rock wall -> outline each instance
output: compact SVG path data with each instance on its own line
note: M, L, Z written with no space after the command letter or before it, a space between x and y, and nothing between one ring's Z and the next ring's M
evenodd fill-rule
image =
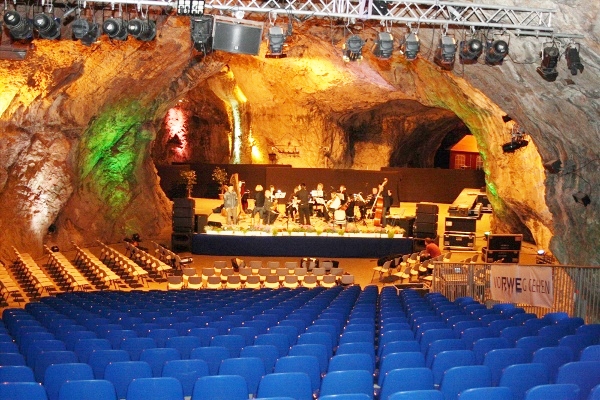
M562 59L559 67L560 79L549 84L535 72L543 39L511 37L509 57L502 66L456 65L453 72L442 71L430 61L436 42L423 30L421 55L412 63L396 52L390 61L378 60L368 51L379 25L363 23L350 27L368 39L362 62L344 63L340 57L345 29L317 20L294 22L294 35L288 39L288 58L265 60L266 43L257 57L216 52L202 59L190 46L188 21L184 18L160 19L158 38L151 43L110 41L104 36L89 48L70 40L35 40L26 62L0 61L0 220L0 256L10 259L10 246L40 254L42 242L67 247L71 239L86 244L98 239L113 241L137 231L143 237L168 235L170 226L170 203L159 189L154 163L195 161L267 163L273 153L277 162L303 167L357 168L374 169L384 166L432 166L435 151L447 134L463 123L476 137L486 173L488 191L495 210L494 230L530 233L540 247L550 248L561 262L597 265L600 260L598 209L599 157L599 4L577 1L555 3L560 12L553 20L557 29L586 34L580 49L586 72L571 78ZM530 145L511 154L503 154L501 145L510 140L511 126L500 118L508 114L527 132ZM561 172L549 174L541 164L557 159L562 162ZM579 190L588 194L592 202L586 207L575 202L572 195ZM394 33L400 37L405 31L399 27ZM171 123L180 127L172 132Z

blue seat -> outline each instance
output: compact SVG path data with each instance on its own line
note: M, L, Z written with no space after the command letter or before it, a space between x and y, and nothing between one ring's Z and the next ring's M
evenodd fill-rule
M375 340L374 331L351 331L342 333L341 338L340 336L339 344L351 343L360 342L367 342L373 344Z
M592 389L588 398L588 400L600 400L600 384L598 385L597 385L593 388Z
M353 354L343 354L335 355L330 359L329 363L328 372L348 370L366 370L373 374L374 372L373 364L370 355L363 353L355 353Z
M335 326L331 324L319 324L313 325L307 327L305 333L309 333L322 332L330 334L331 344L333 348L337 347L339 339L339 329ZM316 322L320 320L314 321Z
M205 376L198 379L194 387L192 395L192 399L197 400L221 400L225 399L230 400L247 400L249 396L247 384L244 378L238 375L217 375L215 376Z
M209 370L210 375L217 375L221 362L225 359L230 358L230 354L229 350L225 347L219 346L213 346L209 347L200 347L193 349L190 355L190 359L197 359L204 360L208 364Z
M350 370L348 371L337 371L326 374L321 383L320 396L342 394L363 393L369 395L371 400L373 397L373 378L372 374L364 370Z
M111 382L104 380L76 380L66 382L60 387L59 392L58 400L80 400L88 397L92 392L94 400L117 400L116 392L114 386Z
M393 393L406 391L421 390L430 390L434 389L433 376L431 369L422 367L420 368L407 368L393 369L386 372L382 380L380 372L380 381L382 381L380 396L379 399L388 399Z
M397 392L391 395L387 400L444 400L444 395L438 390L416 390L412 391Z
M543 336L548 337L553 339L556 344L561 338L570 334L572 330L569 325L553 324L555 325L550 325L540 328L538 332L538 336Z
M402 340L398 341L394 341L386 343L383 347L383 350L381 350L381 344L377 350L380 351L379 356L380 359L384 357L389 354L399 352L420 352L420 347L419 343L415 340Z
M245 341L244 345L252 345L255 339L258 334L258 330L254 327L248 326L236 326L238 327L233 327L229 329L229 335L239 335L243 337Z
M154 339L146 337L133 337L129 338L124 338L121 343L120 349L128 352L130 356L131 361L139 361L141 353L146 349L155 348L157 347Z
M169 377L154 377L152 378L138 378L133 380L130 384L127 391L127 400L183 400L184 396L182 386L177 379Z
M299 372L289 372L285 373L273 373L264 376L259 384L258 397L291 397L297 400L312 400L313 398L310 378L307 374Z
M552 347L557 345L557 341L553 337L549 336L527 336L519 339L515 344L515 348L519 348L524 350L527 354L530 360L531 359L535 351L543 347Z
M546 314L545 314L542 319L550 321L553 324L561 320L569 318L568 313L564 312L551 312Z
M229 329L235 326L235 324L231 321L221 320L217 320L219 321L215 321L209 322L208 327L216 328L218 331L220 336L221 335L227 335Z
M375 367L376 361L374 344L369 342L354 342L348 343L340 344L336 351L336 355L349 354L363 353L368 355L372 358L373 370Z
M92 367L93 373L95 379L104 379L104 371L106 367L110 362L125 361L131 361L130 356L128 352L124 350L97 350L90 354L88 361L88 364Z
M546 347L538 349L534 354L532 360L533 363L541 363L546 365L549 375L550 383L555 383L559 367L574 360L573 352L570 348L561 346L556 347Z
M0 384L0 399L13 400L48 400L46 392L43 386L38 383L32 382L4 382Z
M580 361L600 361L600 345L591 345L593 346L589 346L582 350L582 352L580 356Z
M211 346L226 347L229 351L231 357L239 357L241 349L245 346L245 340L243 336L239 335L216 335L211 341L210 347ZM287 336L285 339L287 343Z
M328 360L333 354L333 349L332 340L331 334L324 332L307 332L299 335L298 339L297 344L321 344L326 346Z
M565 346L570 348L573 352L575 360L579 360L581 352L587 347L593 345L597 343L597 338L590 334L575 334L571 335L567 335L561 338L558 342L559 346Z
M329 362L329 358L327 355L327 349L325 345L319 344L298 344L291 347L289 352L289 356L301 356L305 355L317 357L320 369L322 375L327 371Z
M360 393L355 393L351 394L343 394L333 395L323 396L319 397L319 400L369 400L370 398L368 395ZM273 400L273 398L269 398L269 400Z
M498 386L509 388L513 395L514 400L521 400L525 398L526 391L535 386L540 385L549 384L550 382L548 369L545 364L539 363L530 363L526 364L515 364L507 366L503 371L501 375L500 381Z
M182 386L184 396L188 397L192 395L194 385L199 378L209 375L209 368L207 363L203 360L185 359L187 360L174 360L168 361L164 364L162 374L163 377L172 377L178 379Z
M511 347L507 339L502 337L495 337L491 338L483 338L476 341L473 345L473 351L475 355L476 364L482 364L484 360L486 354L491 350L502 348L507 348Z
M380 388L383 384L383 379L388 372L395 369L404 368L412 368L425 367L425 356L419 351L417 352L408 352L392 353L385 356L380 363L378 382Z
M35 376L35 363L37 359L37 356L44 352L55 351L66 351L66 347L63 341L53 339L51 340L37 340L32 342L29 346L27 351L26 358L27 365L31 367L34 371Z
M493 386L497 386L500 380L501 374L503 369L510 365L528 363L531 358L523 349L517 348L507 348L503 349L498 349L490 350L485 356L483 364L489 368L491 372L492 382Z
M579 400L579 387L575 384L548 384L546 385L541 385L533 387L526 392L525 400L546 400L550 399L573 400Z
M118 398L122 399L126 398L128 385L135 379L142 378L152 378L152 370L150 366L147 362L139 361L126 361L124 362L114 362L107 365L105 369L104 378L113 384Z
M75 345L73 350L77 355L79 359L79 362L87 363L90 355L93 351L98 350L111 350L112 348L111 343L106 339L101 339L98 338L94 339L80 339Z
M0 366L24 366L26 365L25 358L19 353L0 353Z
M136 331L130 330L122 329L120 330L112 330L108 332L105 338L110 342L113 349L120 349L121 343L123 339L128 338L137 337Z
M514 321L519 325L523 324L526 320L531 319L537 319L537 315L534 313L518 313L511 316L510 319Z
M78 361L77 355L73 352L69 351L45 351L40 353L36 356L35 363L33 370L36 381L41 382L43 381L45 372L48 367L53 364L77 363Z
M472 319L466 319L462 320L458 320L460 321L453 320L452 324L448 323L446 324L450 327L456 332L457 336L461 337L460 336L466 329L473 328L481 328L483 327L481 321Z
M510 389L506 387L482 387L478 388L473 388L462 391L459 395L460 400L479 400L483 399L488 400L513 400L513 395Z
M161 377L163 367L165 362L173 360L180 360L181 358L180 352L173 348L155 348L153 349L147 349L142 352L140 356L140 361L145 361L151 366L153 377Z
M302 355L304 356L287 356L279 358L276 363L274 370L275 373L289 373L296 372L305 373L310 379L312 392L315 393L319 390L321 379L319 360L314 356Z
M58 333L59 339L64 340L66 347L66 349L70 351L74 351L75 346L79 340L86 339L93 339L97 338L97 334L91 331L87 330L75 330L77 331L72 331L61 335L59 331Z
M174 337L179 335L176 329L170 328L159 328L157 329L152 329L147 333L146 337L152 338L156 342L156 346L159 348L165 347L167 341L170 337Z
M579 326L576 330L575 334L590 334L596 337L596 338L600 338L600 324L586 324Z
M453 367L475 365L475 354L470 350L450 350L438 353L434 359L431 367L434 379L434 385L439 386L441 383L444 375L446 371Z
M245 346L240 353L240 357L258 357L262 359L265 367L265 373L271 373L279 356L279 352L277 348L273 345L253 345L249 346Z
M448 369L444 375L440 387L440 391L444 396L444 400L457 400L460 393L468 389L482 387L487 387L492 386L490 369L484 365L471 365L467 366L459 366Z
M482 338L487 338L496 336L489 327L474 327L472 328L468 328L462 331L460 338L465 342L466 349L472 349L474 342Z
M256 357L246 357L242 358L229 358L222 361L219 370L219 375L240 375L246 380L249 394L255 397L257 392L258 386L261 379L265 374L265 369L263 359Z
M415 341L414 335L412 331L408 330L390 330L382 333L379 337L379 341L378 346L379 344L378 356L380 356L383 351L384 346L391 342L400 341Z
M288 336L290 346L296 345L299 333L299 332L297 327L290 325L277 325L269 328L267 333L282 333Z
M201 347L209 346L211 341L213 337L218 335L219 331L215 328L203 327L190 329L187 336L194 336L199 338L201 342Z
M0 342L0 353L18 353L19 351L18 347L15 343L11 342Z
M49 400L58 400L59 396L59 391L62 385L67 381L82 380L89 380L94 379L92 368L88 364L80 363L70 363L66 364L55 364L48 366L44 375L43 384L46 390Z
M552 321L548 319L538 318L531 318L533 319L528 319L524 321L523 326L527 327L531 331L531 335L537 335L537 334L541 328L548 325L552 325L553 323Z
M28 367L24 365L0 365L0 382L35 382L33 371Z
M425 355L430 343L436 340L445 339L453 339L457 338L455 333L452 329L446 328L441 329L432 329L424 331L418 339L419 339L421 351Z
M523 337L529 336L535 333L531 328L521 325L518 326L510 326L502 329L500 333L500 337L506 338L513 347L516 341Z
M170 348L174 348L178 350L181 356L181 359L189 359L191 352L194 348L201 347L201 342L200 338L193 336L175 336L167 339L165 347Z
M426 353L425 362L426 362L425 366L429 368L432 366L434 357L439 353L443 351L456 350L464 350L468 349L464 341L460 339L442 339L431 342L428 349Z
M588 397L591 391L596 385L600 384L600 361L579 361L565 364L559 368L556 382L557 384L572 383L578 385L580 390L579 397L582 400L587 400Z
M44 329L45 330L41 331L28 331L20 336L15 336L17 339L17 343L19 347L20 352L25 356L26 356L30 345L35 341L40 340L51 340L56 339L54 335ZM36 329L43 329L42 327L33 327Z

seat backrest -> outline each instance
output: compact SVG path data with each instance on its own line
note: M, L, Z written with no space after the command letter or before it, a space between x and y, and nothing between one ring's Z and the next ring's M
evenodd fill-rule
M320 396L344 394L363 393L369 395L372 400L373 398L373 381L372 374L364 370L350 370L346 371L336 371L328 373L322 380L320 392Z
M459 366L448 369L444 375L440 386L440 390L446 400L457 400L460 393L465 390L472 388L492 386L491 379L491 372L488 366L482 365L470 365L466 366Z
M288 372L284 373L274 373L265 375L261 380L258 391L258 398L263 397L267 398L272 397L291 397L297 400L312 400L313 396L310 379L307 374L299 372Z
M329 358L327 354L327 349L325 345L321 344L298 344L291 347L289 351L289 356L304 355L309 355L318 358L321 374L323 374L327 371L329 362Z
M175 378L169 377L155 377L153 378L138 378L133 380L130 384L127 391L127 400L183 400L184 396L181 383Z
M73 352L69 351L44 351L36 355L35 361L35 365L33 369L36 381L41 382L43 381L46 369L51 365L56 364L73 363L77 363L78 361L77 355Z
M192 395L194 385L197 379L209 375L209 368L206 362L207 361L196 359L197 360L188 359L184 360L174 360L168 361L164 364L162 374L163 377L172 377L178 379L183 389L183 395L187 397Z
M533 356L532 363L540 363L545 364L548 370L550 382L555 382L558 372L559 367L569 362L574 361L573 351L568 347L560 346L554 347L546 347L538 349Z
M502 370L508 366L508 365L528 363L531 358L523 349L515 348L505 348L501 349L490 350L484 357L483 365L490 367L492 383L495 387L499 382L501 376Z
M220 365L223 360L230 357L230 353L228 348L221 346L213 346L209 347L199 347L192 350L190 357L190 359L197 359L204 360L208 365L210 374L214 375L218 374L218 370Z
M249 394L255 397L257 392L259 383L261 379L265 374L265 367L262 358L256 357L245 357L241 358L229 358L222 361L219 370L219 375L241 375L246 381Z
M225 398L229 400L247 400L249 396L246 380L242 376L236 375L217 375L213 376L206 376L199 378L194 386L192 396L193 400L215 400Z
M46 392L43 386L35 382L8 382L0 384L0 399L21 400L47 400Z
M366 370L373 374L374 372L372 361L371 357L367 354L363 353L357 353L353 354L343 354L335 355L331 358L329 363L328 372L350 370Z
M105 379L113 384L118 398L122 399L127 397L127 389L132 380L139 378L148 378L152 377L152 370L149 364L143 361L130 361L128 362L116 362L110 363L106 366L104 376Z
M93 371L93 377L96 379L104 379L104 371L106 367L110 362L125 361L130 361L130 356L128 352L124 350L96 350L89 356L88 363L91 367ZM85 378L88 379L93 379L91 378Z
M165 346L168 348L174 348L178 350L180 354L182 359L189 359L191 352L194 348L199 347L202 345L201 339L196 336L174 336L167 339Z
M579 398L583 400L587 399L591 391L596 385L600 384L600 361L580 361L576 362L570 362L559 367L556 383L562 384L565 383L573 383L579 386L580 390Z
M73 380L89 380L94 379L93 369L90 365L82 363L66 363L64 364L54 364L49 366L46 370L44 377L43 383L47 393L49 400L57 400L59 396L59 391L61 387L65 382Z
M475 358L474 353L470 350L449 350L447 351L442 351L436 355L431 366L434 378L434 384L439 385L441 384L444 374L453 367L475 365Z
M254 342L255 345L274 345L278 349L280 358L288 354L290 347L289 339L287 335L282 333L268 333L266 334L261 334L257 336Z
M24 365L0 365L0 382L35 382L33 371L28 367Z
M514 400L513 393L508 387L482 387L480 388L473 388L464 390L460 394L460 400L477 400L481 399L492 400Z
M72 380L63 383L59 390L58 400L78 400L86 398L92 393L94 394L94 400L117 400L116 392L113 384L106 380Z
M433 375L431 369L422 367L412 368L405 368L393 369L386 372L384 377L379 380L382 381L380 397L382 399L387 399L394 393L402 391L423 390L434 390Z
M300 372L305 373L309 376L311 383L311 389L313 393L317 392L320 386L321 380L319 361L316 356L286 356L278 359L275 365L274 372L277 373Z
M579 400L579 396L580 388L575 384L550 384L546 385L539 385L527 390L525 398L527 400L546 400L551 399L574 400Z
M512 391L514 400L521 400L525 398L525 392L536 385L550 384L548 369L545 364L539 363L528 363L526 364L513 364L506 367L502 372L501 377L499 382L499 386L504 387L508 387Z
M600 345L591 345L593 346L588 346L582 350L582 352L580 356L580 361L600 361Z
M151 338L145 337L134 337L123 339L120 346L121 350L125 350L129 353L131 361L138 361L142 351L149 348L156 348L157 346L155 340Z
M509 348L511 347L507 339L502 337L496 337L492 338L482 338L477 340L473 345L473 350L477 364L482 364L486 354L491 350L502 348Z
M140 356L140 361L145 361L151 366L153 377L161 377L163 367L165 362L172 360L177 360L181 359L181 355L177 349L173 348L156 348L152 349L147 349L143 350Z

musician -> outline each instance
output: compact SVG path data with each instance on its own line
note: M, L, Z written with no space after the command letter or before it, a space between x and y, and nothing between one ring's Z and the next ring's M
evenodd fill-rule
M275 211L276 203L272 199L272 194L270 190L265 190L265 201L263 207L262 219L264 224L269 225L276 220L279 214Z
M263 208L265 201L265 192L263 186L259 184L255 187L254 202L254 209L252 210L251 217L254 223L256 213L259 215L259 227L262 223Z
M238 219L238 205L239 205L237 193L234 190L234 186L229 184L227 192L224 195L224 208L226 209L227 217L227 224L237 225Z
M334 212L339 209L346 210L346 204L348 200L347 198L346 189L345 185L340 185L339 192L332 193L332 198L326 205L326 211L324 216L325 222L328 222L331 218L329 214Z
M325 199L324 201L325 194L322 183L318 183L316 189L311 192L311 197L309 201L310 205L310 214L316 216L323 217L325 210Z
M372 189L372 193L368 195L366 199L365 200L365 204L361 207L360 212L361 210L361 216L366 218L373 219L374 211L374 206L379 193L379 188L377 187L373 187Z
M300 186L296 186L295 188L294 186L293 192L289 197L288 201L286 204L286 216L287 216L293 220L295 220L298 215L298 200L296 196L296 194L299 190Z
M387 225L387 216L390 212L391 204L392 206L393 200L392 191L390 189L383 191L383 207L381 221L381 226L384 227Z
M304 182L299 186L299 190L296 193L296 199L298 200L299 222L302 225L311 225L310 220L310 215L309 194L307 190Z
M345 209L347 209L344 207L348 201L348 198L346 189L345 185L340 185L338 196L340 197L341 204L340 202L340 208Z

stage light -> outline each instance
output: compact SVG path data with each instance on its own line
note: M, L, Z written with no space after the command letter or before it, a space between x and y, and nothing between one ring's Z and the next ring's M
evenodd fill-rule
M376 41L375 39L375 44L373 50L373 54L377 57L383 59L388 59L392 57L393 50L394 46L394 38L390 33L386 32L379 32Z
M123 41L127 40L128 35L127 28L127 22L120 18L109 18L104 21L103 26L103 31L107 34L109 38Z
M42 38L52 40L56 39L60 37L60 24L59 19L51 17L49 15L40 13L34 16L33 24L35 28L39 34Z
M581 62L579 54L579 49L571 45L565 50L565 57L567 62L567 66L571 73L571 75L577 75L577 72L582 73L584 69L584 67Z
M364 45L364 41L357 35L351 35L347 40L343 48L343 60L348 62L349 61L356 61L362 59L362 48Z
M415 60L419 52L420 48L420 41L417 34L411 32L407 37L403 45L403 51L407 60Z
M266 55L267 58L283 58L287 56L283 51L286 36L282 28L277 26L270 26L268 33L268 47L269 51Z
M455 62L456 42L454 38L449 36L444 35L440 38L439 43L434 56L434 62L444 70L452 70Z
M488 41L487 46L486 55L485 59L487 64L492 65L500 65L505 57L508 53L509 47L507 43L503 40L497 40L495 41Z
M512 153L519 149L528 145L528 141L524 139L520 138L515 138L512 140L502 145L503 152L506 153Z
M156 26L154 21L149 20L133 19L128 22L127 29L128 33L135 37L137 39L143 41L151 41L155 38L156 34Z
M537 255L538 255L542 256L546 254L546 251L543 249L538 249L537 251Z
M542 58L541 65L535 69L541 77L545 80L549 82L554 82L558 76L556 68L559 58L559 51L557 47L551 46L553 47L545 47L542 52Z
M482 54L483 50L483 46L482 42L478 39L473 38L467 41L461 41L459 45L460 52L459 53L459 59L462 64L473 64L477 62L478 57Z
M578 203L582 204L587 207L591 202L589 195L580 191L576 192L578 193L573 194L573 197L576 203Z
M561 161L557 159L551 161L544 164L543 165L546 170L551 174L555 174L561 171L562 165Z
M502 116L502 118L503 122L507 123L513 120L512 119L510 116L506 115Z
M97 41L100 33L98 24L89 22L83 18L77 18L72 24L72 28L73 36L77 39L81 40L83 44L88 46Z
M191 38L195 49L201 52L206 53L210 51L211 47L212 27L213 21L212 17L206 16L199 17L191 17Z
M21 16L18 12L14 11L7 11L5 14L3 19L6 26L9 30L12 37L18 40L23 40L32 38L32 26L30 21L25 17Z

